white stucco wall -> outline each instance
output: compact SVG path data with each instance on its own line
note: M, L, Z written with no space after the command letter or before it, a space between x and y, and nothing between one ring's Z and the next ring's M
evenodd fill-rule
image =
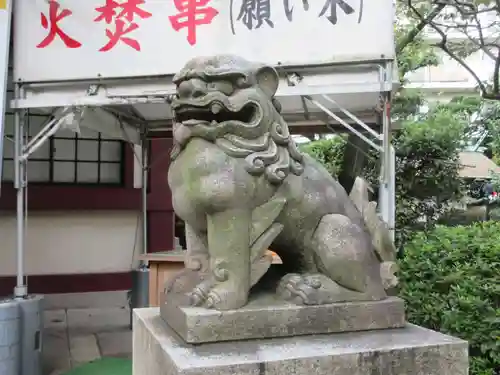
M137 265L134 261L135 255L139 254L142 248L142 237L141 212L135 211L39 212L30 211L25 242L25 271L29 275L120 272L129 270ZM0 276L16 275L16 221L14 212L0 212ZM40 182L45 183L48 177L49 163L35 160L39 158L48 158L50 146L47 141L31 158L28 164L28 178L30 183ZM54 162L54 179L56 183L74 181L75 170L66 168L69 163ZM64 154L75 155L75 141L58 139L53 144L55 156L64 158ZM98 152L96 148L97 143L83 140L78 142L78 159L93 159ZM118 160L121 156L116 143L104 142L100 144L102 160ZM101 167L101 180L108 182L115 182L121 167L118 163ZM29 116L28 120L30 135L36 134L48 118L39 116ZM13 160L4 160L3 180L9 182L14 180ZM135 160L134 169L134 187L141 188L141 169L139 161ZM12 159L14 155L14 148L11 141L5 140L4 158ZM6 135L13 134L13 115L7 113L5 127ZM97 139L98 133L82 127L80 136L90 139ZM96 171L82 168L78 175L85 183L85 173L91 178ZM67 129L56 132L57 137L74 137L75 133ZM141 152L140 147L136 147L136 153L140 158ZM90 165L93 169L97 169L97 164Z
M129 270L136 265L135 260L141 249L140 212L100 211L102 212L76 212L72 213L64 212L32 212L29 217L26 238L25 271L28 275L119 272ZM0 276L14 275L16 271L16 221L13 213L1 212L0 217L0 238L2 243L0 253Z

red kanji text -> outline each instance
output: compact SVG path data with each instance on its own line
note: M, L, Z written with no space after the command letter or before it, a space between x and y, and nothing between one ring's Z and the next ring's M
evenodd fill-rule
M106 0L105 5L94 9L101 14L94 19L94 22L98 22L103 21L108 24L114 23L115 27L114 31L110 29L106 29L106 35L109 41L98 51L105 52L110 50L120 42L124 43L137 51L141 50L140 42L132 38L129 34L138 29L139 25L133 20L136 16L141 19L149 18L153 15L142 8L138 7L146 2L143 0L130 0L120 3L114 0Z
M108 24L110 24L113 20L113 19L116 15L116 8L120 8L120 4L117 2L113 0L106 0L106 4L105 5L101 7L95 8L96 11L100 13L100 15L95 18L93 22L98 22L103 20Z
M44 48L50 45L54 41L56 36L58 36L68 48L79 48L82 44L76 40L72 38L62 30L58 24L61 20L71 15L72 15L72 11L68 9L63 9L59 12L60 5L57 1L53 0L49 0L49 12L48 17L43 13L41 13L41 24L44 29L49 30L47 36L35 47L40 48Z
M190 45L195 45L197 41L197 26L211 24L212 20L220 13L215 8L207 6L211 0L172 0L179 13L169 17L172 26L175 31L178 31L183 28L187 28L187 40Z
M140 45L138 41L134 39L124 36L127 34L135 30L139 27L137 23L131 23L127 26L124 21L119 19L115 21L116 29L114 33L107 29L106 31L106 35L109 39L108 43L99 50L99 51L103 52L108 51L114 47L119 41L121 41L136 50L140 52Z

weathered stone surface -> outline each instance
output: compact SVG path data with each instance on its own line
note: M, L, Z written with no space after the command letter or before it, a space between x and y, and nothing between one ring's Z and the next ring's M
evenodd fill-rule
M282 106L275 97L280 81L278 72L270 65L248 61L242 57L225 54L193 58L172 78L177 90L170 103L174 115L172 127L173 143L168 179L173 205L177 215L185 222L187 243L186 264L190 269L210 273L210 279L195 286L189 291L191 306L206 307L218 310L234 310L246 305L255 285L268 271L273 258L266 256L267 248L276 251L288 271L281 279L277 288L268 288L285 300L301 305L316 305L340 302L381 300L386 297L385 289L395 286L397 280L394 276L396 250L387 227L376 213L376 202L369 203L368 185L358 178L355 182L352 200L343 187L315 158L300 152L281 113Z
M161 303L161 316L168 325L187 342L192 344L247 339L270 338L303 335L397 328L403 327L405 323L404 302L395 296L382 301L352 302L310 306L298 305L279 300L273 295L261 295L252 300L245 307L235 310L223 311L201 308L177 306L173 303Z
M70 337L70 349L72 365L74 366L85 363L93 361L100 358L99 348L97 342L95 335L91 334L87 334L85 335Z
M157 308L134 310L133 355L133 375L313 375L364 375L368 374L389 375L466 375L468 371L468 347L465 341L409 324L404 328L373 331L319 335L196 345L185 344L162 320Z

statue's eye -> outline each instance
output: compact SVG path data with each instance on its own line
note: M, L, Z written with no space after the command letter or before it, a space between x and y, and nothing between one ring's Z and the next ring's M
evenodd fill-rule
M228 96L232 95L234 91L234 87L232 83L228 81L215 81L211 82L208 82L207 85L208 90L213 91L219 91Z
M224 93L224 94L228 96L233 94L234 92L234 87L232 83L228 81L221 81L217 82L217 90L218 90Z

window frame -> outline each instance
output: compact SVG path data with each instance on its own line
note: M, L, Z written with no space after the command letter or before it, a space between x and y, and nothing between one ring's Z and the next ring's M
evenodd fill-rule
M126 167L125 163L126 145L124 141L110 138L103 138L102 133L97 132L97 138L86 137L76 133L73 137L56 135L51 136L47 141L49 149L49 153L48 158L34 157L28 158L28 166L32 162L41 162L48 163L48 174L49 176L47 181L29 181L29 173L28 177L29 184L33 186L72 186L95 187L125 187L125 183ZM54 157L55 147L54 142L60 140L74 141L74 159L57 159ZM97 165L97 182L78 182L78 165L86 163ZM72 181L54 181L54 171L56 163L73 163L74 177ZM78 159L78 149L79 141L90 142L97 142L97 160L86 160ZM102 157L101 152L103 142L109 142L119 144L119 159L116 161L111 161L101 160ZM102 164L118 165L118 169L119 176L118 181L105 182L101 182L101 170ZM2 156L2 164L6 161L10 161L14 163L14 157L8 157ZM39 114L29 114L28 112L27 116L51 118L50 116ZM13 183L13 180L6 180L3 172L1 184ZM5 137L14 138L14 135L9 134L5 134ZM27 125L29 135L29 119ZM6 114L12 115L12 113L7 112ZM29 139L34 136L32 134Z

